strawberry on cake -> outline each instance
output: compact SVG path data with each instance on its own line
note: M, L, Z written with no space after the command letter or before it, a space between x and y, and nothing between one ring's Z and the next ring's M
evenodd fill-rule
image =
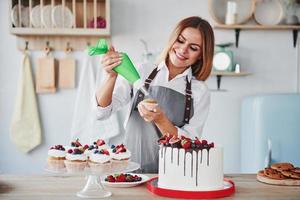
M65 168L64 160L65 160L66 153L65 148L61 145L57 145L50 147L50 149L48 151L48 159L47 161L48 165L48 169L52 170L57 171L61 170Z
M191 191L206 191L223 189L223 147L215 146L214 143L209 143L205 140L199 140L198 138L192 139L182 136L181 138L165 135L159 139L160 148L159 153L159 165L158 186L161 188L176 190Z

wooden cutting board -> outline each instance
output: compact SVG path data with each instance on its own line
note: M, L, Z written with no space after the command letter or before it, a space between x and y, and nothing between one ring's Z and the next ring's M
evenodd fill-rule
M59 80L58 78L59 87L62 88L68 89L75 88L75 74L76 68L75 63L75 59L70 57L66 57L59 60Z
M262 174L259 174L258 172L257 176L257 180L261 182L274 185L278 185L293 186L300 186L300 180L294 179L288 179L278 180L269 178L266 176Z
M36 92L39 93L53 93L56 91L55 80L55 59L52 57L41 57L43 58L38 58L38 63L36 77Z

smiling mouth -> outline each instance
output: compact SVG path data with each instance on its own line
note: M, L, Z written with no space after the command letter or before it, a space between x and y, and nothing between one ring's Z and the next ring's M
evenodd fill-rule
M185 60L188 59L184 56L180 54L174 50L174 52L176 56L179 60Z

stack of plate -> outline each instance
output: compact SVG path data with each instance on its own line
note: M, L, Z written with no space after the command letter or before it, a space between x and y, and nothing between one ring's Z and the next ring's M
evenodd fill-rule
M31 22L29 19L29 8L27 7L21 6L21 25L19 23L19 15L18 4L13 7L13 8L11 12L11 18L12 24L16 27L21 27L19 26L28 27L29 27L30 23L31 23L33 27L38 28L72 28L74 24L73 23L73 15L71 11L68 7L60 5L57 5L53 7L50 5L44 5L42 9L40 5L38 5L34 6L31 11L30 15L31 17Z

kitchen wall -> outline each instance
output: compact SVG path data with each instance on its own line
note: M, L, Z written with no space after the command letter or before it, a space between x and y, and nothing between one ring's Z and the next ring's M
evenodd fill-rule
M239 48L235 50L237 62L241 64L241 69L252 73L252 75L244 77L223 77L221 88L227 90L218 92L212 90L216 88L216 78L212 77L206 82L211 90L212 88L210 112L204 132L204 138L224 146L225 152L224 167L225 173L240 172L240 108L242 100L247 96L265 93L284 93L297 91L297 63L296 59L298 49L292 47L292 31L241 31ZM48 147L52 144L65 143L69 141L74 102L77 90L60 90L54 94L37 94L43 133L43 141L41 145L28 154L24 154L15 148L9 138L9 130L14 104L21 61L21 54L16 47L16 37L9 34L8 26L8 0L0 2L0 28L1 32L0 43L0 150L0 172L9 173L42 173L45 165ZM158 52L165 44L169 34L177 21L186 16L199 15L213 23L208 11L208 0L202 0L151 0L111 0L112 42L117 50L126 51L135 62L140 62L144 49L139 39L143 39L148 42L149 51ZM216 41L234 41L234 31L215 30ZM83 52L72 53L77 60L79 73L83 60ZM42 52L32 52L32 58L33 68L36 69L36 58L42 56ZM60 52L55 52L54 57L60 57L64 55ZM120 114L120 118L124 119L124 112Z

